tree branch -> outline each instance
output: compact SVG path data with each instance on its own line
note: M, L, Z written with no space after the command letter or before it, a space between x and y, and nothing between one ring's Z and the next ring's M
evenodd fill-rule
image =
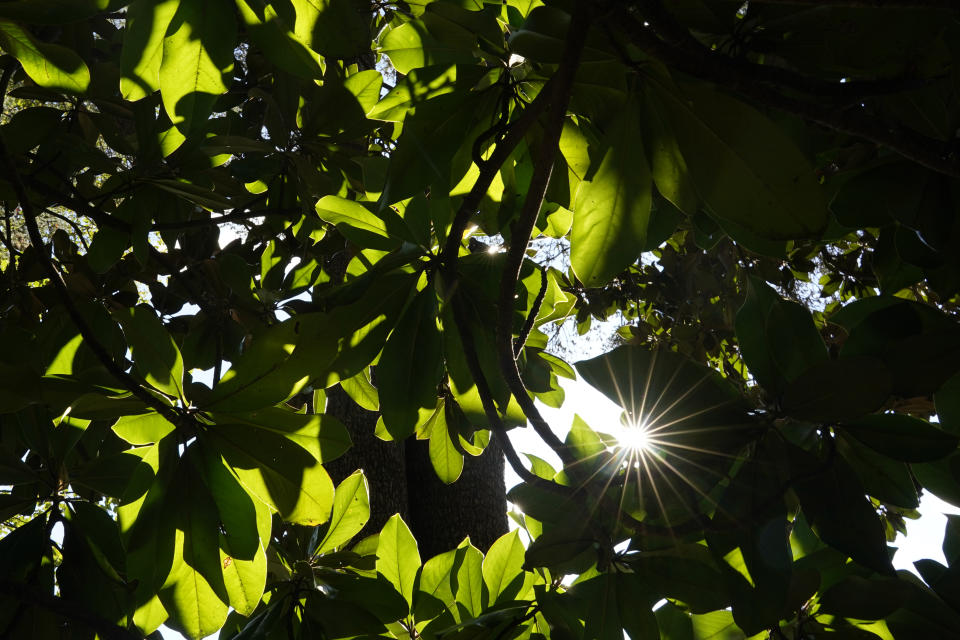
M524 466L510 440L493 399L490 389L480 365L472 333L469 326L469 319L463 310L460 294L455 293L451 301L454 319L463 348L466 364L475 382L482 405L494 436L504 453L506 459L517 475L526 482L535 483L544 481Z
M515 340L513 346L513 353L515 358L519 356L520 352L525 344L534 326L545 296L548 285L547 267L540 268L541 282L540 289L535 299L528 315L519 335Z
M99 225L112 227L121 231L130 232L134 229L131 224L112 215L91 204L77 194L74 188L64 179L65 184L75 193L75 197L69 197L39 180L28 180L30 188L43 195L54 199L57 203L91 219ZM264 216L285 215L299 212L299 209L246 210L245 208L238 208L228 214L210 218L175 222L157 222L146 228L146 231L176 231L207 227Z
M507 385L536 432L560 457L564 464L571 464L575 461L563 443L550 428L527 391L517 368L513 338L513 321L515 290L529 239L536 223L551 176L557 152L564 119L575 76L590 24L590 10L586 2L582 0L575 7L560 64L550 93L543 138L538 148L531 182L518 220L512 228L511 240L500 282L496 339L498 360Z
M632 43L645 53L691 76L714 83L757 102L799 117L837 132L852 135L889 149L909 160L937 172L954 177L960 177L960 158L950 145L914 132L888 125L860 110L859 104L845 109L796 99L777 92L757 79L750 69L704 47L654 3L644 4L645 12L641 21L623 6L613 13L608 27L622 29ZM627 59L628 63L638 67L638 62ZM650 26L644 26L643 21L649 22Z
M440 260L449 274L455 274L456 264L462 239L470 218L477 211L480 202L503 165L547 106L554 83L555 76L548 81L534 100L509 127L505 136L495 147L491 156L479 169L479 175L472 189L464 198L454 218L444 247L440 255Z
M154 409L174 424L179 424L181 418L174 408L149 393L136 380L114 361L74 303L63 277L47 253L44 242L37 223L36 213L28 197L27 191L4 142L0 138L0 159L6 167L7 175L13 186L19 200L30 240L53 285L70 317L79 330L84 342L108 371L129 391L148 406Z

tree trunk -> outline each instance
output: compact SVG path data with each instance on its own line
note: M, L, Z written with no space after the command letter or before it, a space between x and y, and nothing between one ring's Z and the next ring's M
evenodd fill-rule
M371 519L359 535L364 536L379 532L386 520L395 513L400 513L417 539L422 559L426 559L455 547L468 535L473 544L485 552L497 538L507 532L506 500L503 454L493 441L480 457L466 456L463 473L456 483L445 485L437 478L429 459L427 443L410 438L402 442L383 442L374 435L377 415L358 406L337 386L327 390L327 411L346 425L355 445L343 456L325 466L337 484L357 469L362 469L370 485Z

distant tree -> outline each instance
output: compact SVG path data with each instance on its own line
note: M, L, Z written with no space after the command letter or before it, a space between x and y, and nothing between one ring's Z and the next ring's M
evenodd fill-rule
M4 216L0 303L0 638L143 638L165 623L192 638L421 638L425 640L791 638L949 638L960 630L960 521L950 518L942 545L948 566L924 559L915 574L893 570L891 546L926 490L960 506L960 220L960 13L953 1L656 0L426 0L372 3L343 0L16 0L0 3L0 195ZM558 379L578 376L623 406L625 428L616 437L581 415L562 441L537 408L564 403ZM621 321L617 348L571 365L546 347L557 323L587 334L593 321ZM509 430L532 427L563 468L515 452ZM503 458L523 480L507 494L519 529L506 534ZM47 227L52 214L68 231Z

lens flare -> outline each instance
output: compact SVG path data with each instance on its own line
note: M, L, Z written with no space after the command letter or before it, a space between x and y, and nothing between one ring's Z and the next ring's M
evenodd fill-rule
M642 452L650 449L652 444L650 431L645 423L633 424L629 423L625 425L621 425L614 429L610 435L616 439L618 446L633 452Z

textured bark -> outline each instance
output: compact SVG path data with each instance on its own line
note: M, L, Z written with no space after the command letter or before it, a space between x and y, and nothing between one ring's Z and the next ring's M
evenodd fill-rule
M406 470L411 528L420 546L421 556L426 559L455 547L468 535L476 548L486 551L493 542L508 531L503 453L493 441L480 457L466 456L463 473L455 483L446 486L439 480L434 472L429 459L427 442L410 439L406 444Z
M362 470L369 484L371 513L370 519L359 535L363 537L380 531L387 519L395 513L400 513L405 521L409 520L407 488L404 453L404 443L386 442L374 436L378 414L364 409L355 403L338 385L327 390L327 411L346 425L354 444L342 457L324 465L336 484L358 469Z
M506 500L503 454L493 442L480 457L466 456L464 470L459 480L451 485L445 485L436 477L429 459L427 442L411 438L403 442L384 442L374 436L377 414L358 407L338 386L328 389L327 412L342 421L350 432L354 445L344 456L325 465L328 471L337 484L357 469L362 469L370 485L371 518L361 533L361 537L379 532L386 520L395 513L400 513L417 539L422 559L426 559L455 547L468 535L474 545L485 551L499 537L507 532Z

